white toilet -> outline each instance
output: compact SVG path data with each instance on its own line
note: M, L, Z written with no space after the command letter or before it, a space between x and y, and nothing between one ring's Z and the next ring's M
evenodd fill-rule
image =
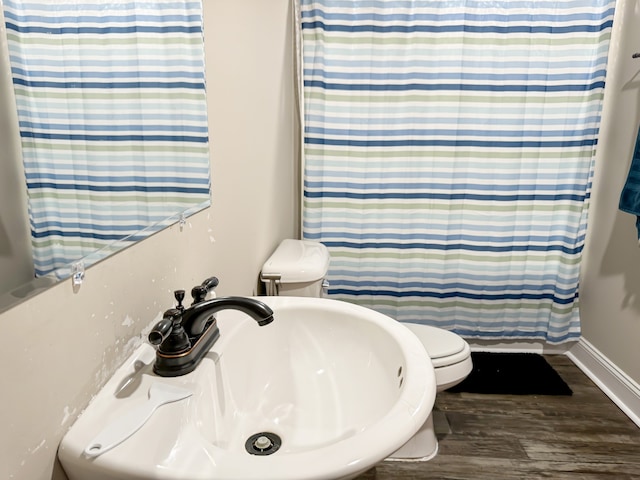
M319 242L301 240L285 239L264 264L260 277L266 288L267 295L279 295L323 297L328 286L325 278L329 268L330 256L327 248ZM461 382L472 371L472 364L470 348L466 341L456 334L439 328L411 323L404 323L422 342L434 366L438 393ZM438 447L432 412L419 431L402 447L390 456L391 460L429 460L436 455Z

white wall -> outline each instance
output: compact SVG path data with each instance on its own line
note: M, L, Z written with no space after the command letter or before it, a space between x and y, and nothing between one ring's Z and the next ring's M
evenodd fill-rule
M141 334L173 303L172 290L180 288L189 289L211 274L220 277L219 294L252 294L261 265L282 238L294 237L298 230L294 140L297 135L293 91L292 19L287 0L205 0L205 31L208 97L211 130L213 207L190 218L182 232L176 225L88 269L85 284L74 294L69 280L1 314L3 342L0 351L0 391L0 479L36 480L65 478L55 463L57 445L63 435L94 394L141 340Z
M632 54L640 51L640 0L617 0L605 92L602 121L596 159L596 165L586 244L583 257L580 297L583 337L636 383L640 383L640 256L634 216L618 210L619 196L626 178L640 121L640 59L632 59Z
M30 240L29 224L26 207L27 202L24 172L19 154L20 150L20 141L9 60L4 17L0 7L0 112L4 112L0 116L0 163L2 170L0 177L0 309L2 308L1 294L33 279L33 265Z
M245 261L238 265L225 280L237 291L242 288L249 292L263 263L277 245L284 232L293 239L297 234L299 197L296 146L299 135L295 115L293 60L293 14L288 0L204 0L208 102L212 139L213 201L215 216L225 216L224 228L215 233L217 252L241 254Z

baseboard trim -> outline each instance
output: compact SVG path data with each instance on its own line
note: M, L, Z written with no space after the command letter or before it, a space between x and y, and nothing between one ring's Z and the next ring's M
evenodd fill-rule
M466 340L472 351L479 351L499 353L509 352L514 353L564 354L572 347L574 343L550 344L540 341L508 340L491 340L468 338Z
M640 428L640 386L605 356L588 341L582 338L567 351L566 355Z

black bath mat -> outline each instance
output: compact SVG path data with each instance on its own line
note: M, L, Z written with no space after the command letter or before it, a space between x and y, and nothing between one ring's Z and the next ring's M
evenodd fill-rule
M492 394L534 395L572 395L572 391L542 355L530 353L504 353L472 352L473 370L464 381L448 390L452 392L462 392Z

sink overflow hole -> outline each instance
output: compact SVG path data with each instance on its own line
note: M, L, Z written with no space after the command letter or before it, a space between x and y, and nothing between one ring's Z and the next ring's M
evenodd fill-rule
M275 453L280 447L282 443L281 438L276 434L269 432L260 432L249 437L245 443L245 448L248 453L255 455L269 455Z

